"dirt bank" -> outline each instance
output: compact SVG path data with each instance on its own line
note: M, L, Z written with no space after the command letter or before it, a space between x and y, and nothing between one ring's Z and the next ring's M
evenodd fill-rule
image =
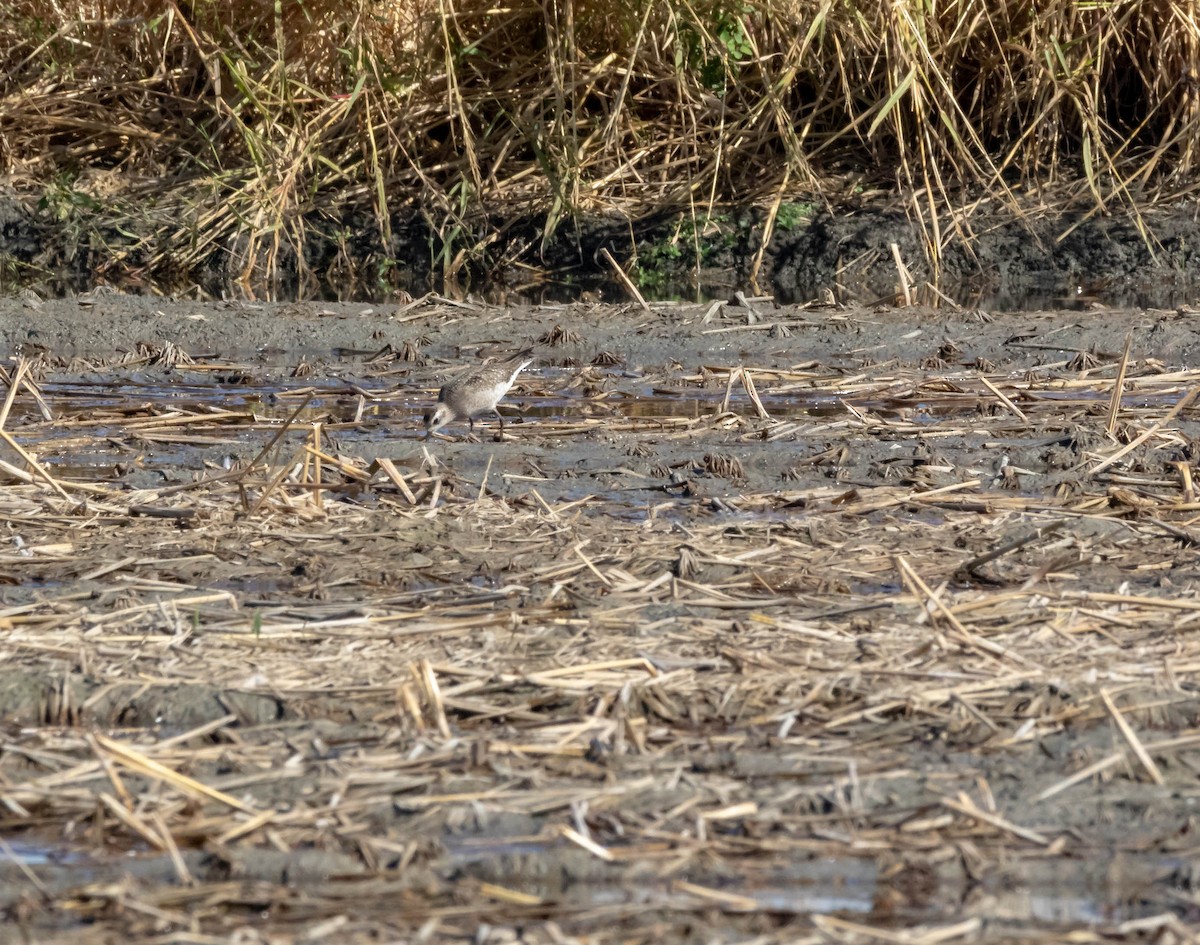
M919 299L937 301L929 281L960 302L1005 310L1060 304L1080 296L1110 305L1172 307L1195 300L1200 284L1200 226L1193 201L1143 208L1136 213L1052 212L1040 205L1016 208L979 202L956 230L942 223L943 240L933 260L928 228L895 202L874 198L831 206L820 202L784 204L770 223L771 239L763 249L769 214L758 208L720 208L696 218L665 214L632 220L621 217L586 217L560 226L551 240L543 240L544 219L480 220L474 233L467 222L454 228L456 247L473 247L455 279L458 290L516 303L578 297L584 290L610 304L626 297L601 254L608 249L651 298L725 297L756 279L759 289L784 301L804 302L832 292L843 303L898 299L902 283L898 262L904 266ZM157 289L195 297L242 297L249 291L259 298L387 299L402 290L418 296L439 285L433 262L446 248L422 215L395 215L386 240L372 215L333 220L323 213L305 222L306 245L273 247L273 274L236 246L220 245L198 270L176 273ZM0 191L0 285L33 287L44 295L87 290L99 281L145 292L143 264L171 252L138 232L139 221L111 218L84 201L69 221L46 213L37 194Z

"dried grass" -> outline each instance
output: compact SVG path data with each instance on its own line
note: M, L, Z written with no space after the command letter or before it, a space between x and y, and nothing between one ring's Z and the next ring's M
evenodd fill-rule
M43 212L86 233L108 269L184 274L227 254L222 270L251 283L293 268L306 280L305 246L314 227L343 242L343 267L377 266L359 277L382 278L393 220L419 212L433 233L432 268L450 279L472 260L504 265L489 249L498 228L531 213L544 221L543 243L577 214L615 213L632 219L660 209L685 210L702 233L719 204L760 202L768 207L767 240L785 198L836 200L896 188L926 235L926 254L935 265L948 238L971 235L978 217L1004 206L1019 214L1049 203L1134 215L1154 199L1193 192L1197 167L1197 97L1190 79L1200 68L1200 44L1188 6L1177 2L973 4L856 4L752 2L587 3L507 6L449 0L284 4L261 2L162 7L139 0L16 1L0 13L0 169L41 197ZM135 243L116 238L115 225L139 220ZM338 230L374 218L374 235Z

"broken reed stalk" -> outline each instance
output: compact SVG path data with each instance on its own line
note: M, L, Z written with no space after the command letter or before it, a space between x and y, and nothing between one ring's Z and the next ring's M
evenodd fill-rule
M30 454L5 430L0 429L0 436L48 485L64 499L71 501L70 497L61 484Z
M958 642L980 653L995 658L1004 658L1027 664L1026 660L1018 654L1009 652L988 640L980 638L970 632L946 605L938 594L934 592L906 561L903 556L898 555L894 558L896 567L905 583L910 587L916 597L925 599L927 606L932 605L932 615L949 624Z
M897 243L891 242L889 246L897 273L899 284L905 307L911 307L914 302L912 292L913 280L911 274L904 262Z
M0 430L5 427L17 391L21 384L28 367L28 363L24 357L17 357L16 365L8 384L5 399L3 405L0 409Z
M1154 783L1162 786L1165 782L1160 771L1131 727L1113 701L1107 690L1102 688L1100 692L1101 701L1123 737L1146 772Z
M1085 474L1093 476L1103 471L1152 437L1195 401L1200 392L1200 385L1189 390L1164 417L1129 443L1089 469Z
M983 374L979 373L979 378L983 385L988 388L1004 406L1024 423L1028 423L1029 419L1025 413L1008 397Z
M759 418L765 420L771 420L770 415L762 403L756 388L750 371L742 369L740 372L743 387L746 393L754 407Z
M969 573L975 573L981 566L1048 536L1057 533L1067 525L1066 520L1059 520L1040 527L1027 534L1003 543L999 546L985 553L976 556L963 564L959 570Z
M223 792L214 789L194 779L179 773L129 746L125 745L99 733L92 733L87 737L97 755L103 754L129 768L166 782L184 792L202 798L213 800L244 813L257 814L253 808Z
M322 424L318 421L312 424L311 441L312 449L307 452L307 458L312 464L311 483L313 487L312 496L317 508L324 508L323 490L321 489L322 481L322 459L320 454Z
M600 249L600 254L608 264L611 271L623 287L631 300L635 302L645 311L650 311L650 307L636 286L610 253L607 247Z
M1131 329L1127 334L1122 355L1114 381L1105 424L1105 430L1109 437L1114 437L1129 363L1133 334Z

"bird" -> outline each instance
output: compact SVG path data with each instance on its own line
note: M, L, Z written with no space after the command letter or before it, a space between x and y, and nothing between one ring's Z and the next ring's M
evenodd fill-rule
M425 413L424 418L427 439L443 426L455 421L467 420L473 434L475 417L492 412L499 418L501 436L504 428L504 420L497 408L498 401L510 390L518 375L533 361L532 349L526 348L502 361L486 363L451 380L441 388L435 409Z

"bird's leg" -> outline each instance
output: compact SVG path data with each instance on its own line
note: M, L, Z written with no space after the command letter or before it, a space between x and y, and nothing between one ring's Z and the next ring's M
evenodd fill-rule
M494 407L493 410L499 421L499 431L495 437L495 441L498 442L502 441L504 436L504 418L500 411Z
M465 442L478 443L479 440L474 433L474 417L468 417L469 427L469 431Z

